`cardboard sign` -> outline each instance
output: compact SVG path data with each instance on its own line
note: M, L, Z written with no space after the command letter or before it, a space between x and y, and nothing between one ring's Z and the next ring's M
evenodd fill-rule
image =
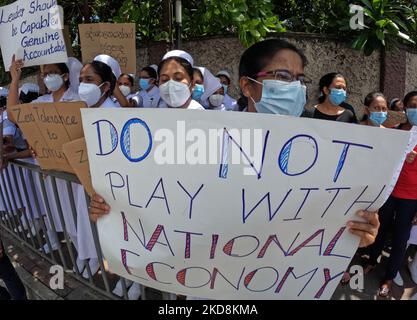
M94 190L92 186L91 177L89 166L87 148L86 143L84 137L65 144L63 146L63 151L69 163L72 167L75 173L88 194L92 197Z
M83 132L81 119L80 108L86 108L85 103L81 102L65 102L61 103L47 103L25 104L12 107L10 111L17 124L23 132L30 146L35 150L39 164L43 170L55 170L74 173L74 171L68 162L63 152L63 145L73 140L83 137Z
M38 0L34 1L20 0L6 6L0 7L0 43L5 69L8 72L11 65L13 54L16 54L16 59L23 59L24 63L26 67L44 64L67 62L68 60L65 41L62 33L63 26L59 8L56 0Z
M94 190L104 197L113 210L98 222L101 247L112 271L126 278L163 291L192 296L215 299L330 299L356 251L360 240L346 229L346 222L361 219L355 216L358 210L377 210L383 203L387 188L399 166L410 139L410 132L326 121L262 114L215 112L186 110L106 109L101 110L83 109L82 114Z
M122 24L101 23L97 24L80 24L79 27L82 55L83 63L90 63L98 54L106 54L116 59L119 63L123 73L127 73L136 74L136 27L134 23Z

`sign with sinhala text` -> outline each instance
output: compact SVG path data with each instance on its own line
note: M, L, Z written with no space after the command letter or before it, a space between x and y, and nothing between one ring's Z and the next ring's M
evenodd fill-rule
M111 23L99 23L95 24L80 24L79 29L82 53L82 57L83 63L90 63L98 54L106 54L114 58L119 62L122 72L125 73L136 74L136 27L134 23L115 24Z
M98 227L102 250L111 270L126 278L160 290L190 296L217 299L330 299L356 251L360 239L346 230L347 220L358 219L354 214L360 209L376 210L382 205L387 190L409 143L410 133L401 131L325 121L269 115L241 113L222 113L186 110L84 109L82 115L93 186L96 192L104 197L112 209L110 215L99 220Z
M0 7L0 43L5 69L8 72L11 65L13 55L15 54L17 59L23 59L25 67L45 64L67 62L68 60L65 41L62 30L63 26L61 19L59 7L56 0L36 0L32 1L24 0L20 0L6 6Z

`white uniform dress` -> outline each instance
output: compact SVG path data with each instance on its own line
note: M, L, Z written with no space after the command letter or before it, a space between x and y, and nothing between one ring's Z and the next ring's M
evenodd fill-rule
M136 101L138 107L145 108L158 108L162 102L162 100L160 96L159 88L157 86L153 86L153 87L149 92L145 90L143 90L137 93L137 95L132 99Z
M65 229L77 249L79 257L81 258L80 252L91 251L92 247L94 250L94 241L89 242L81 241L79 240L87 238L84 233L89 233L91 240L92 238L91 229L87 230L84 226L89 222L88 214L77 211L75 214L72 210L66 181L58 178L56 180L57 189L59 197L59 203L61 207L65 225ZM50 209L55 228L57 232L63 232L64 227L59 216L57 203L54 195L51 176L47 176L44 180L47 198L47 203L43 196L40 197L40 202L45 214L46 212L46 204L48 204ZM70 88L64 94L60 101L63 102L80 101L78 93ZM53 247L55 247L57 239L53 237L51 221L48 218L46 225L48 229L48 233ZM50 93L39 98L32 103L47 103L53 102L53 97ZM78 189L84 189L79 184L71 183L71 187L74 197L75 206L77 206L77 199ZM37 192L42 195L41 183L39 179L43 179L40 176L35 174L34 176ZM74 213L77 219L77 223L74 222ZM79 228L80 225L84 227Z
M21 183L19 180L19 173L15 169L16 177L17 181L15 181L12 173L12 165L8 165L6 169L3 172L3 176L0 180L2 190L2 194L0 197L0 211L16 212L25 207L24 199L19 199L18 193ZM18 151L27 149L27 145L20 129L19 129L9 120L7 115L7 111L4 111L2 115L3 127L3 136L13 136L13 143ZM3 178L5 183L3 186ZM8 174L9 179L6 178Z
M239 111L239 107L237 101L231 97L227 94L226 93L224 99L223 104L225 105L226 111Z
M8 208L8 212L13 211L13 212L20 211L25 215L30 225L32 221L39 218L45 210L38 210L34 204L34 193L29 180L29 170L25 169L22 169L23 183L26 187L28 198L26 198L20 175L19 167L13 164L9 164L6 170L9 176L9 182L4 174L3 176L5 180L6 186L2 186L2 197L0 197L0 209ZM12 136L14 145L18 151L22 151L28 149L28 146L21 130L13 123L8 118L6 110L3 114L3 136ZM21 220L22 224L27 228L26 220L22 215ZM25 161L27 161L33 164L35 159L29 158ZM41 198L40 195L35 189L35 194L37 199ZM14 171L15 177L13 174Z
M115 105L115 107L121 107L120 102L119 104L118 100L114 97L111 98L112 101ZM130 94L127 96L126 97L127 100L133 100L131 99L136 100L134 99L136 96L136 94Z
M88 209L87 202L84 189L81 185L77 185L78 187L75 193L74 193L76 205L78 221L77 222L77 229L78 241L79 245L78 250L79 258L83 260L88 259L97 259L97 254L95 248L94 241L92 235ZM117 108L114 102L108 97L100 107L101 108Z
M223 103L222 105L218 107L210 108L209 108L205 110L216 111L227 111L225 104Z

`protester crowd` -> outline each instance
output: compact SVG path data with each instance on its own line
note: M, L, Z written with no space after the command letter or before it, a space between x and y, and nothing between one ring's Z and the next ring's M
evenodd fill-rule
M270 39L255 44L243 53L239 67L239 81L240 97L232 97L232 78L227 70L210 70L203 66L196 66L191 55L184 51L176 50L168 52L157 65L144 66L136 75L122 73L119 63L112 57L102 54L83 66L76 58L70 58L68 62L42 66L38 83L25 84L18 88L24 63L14 58L10 68L11 82L8 88L1 88L1 100L3 131L3 156L2 171L10 170L9 161L16 159L36 164L36 156L8 111L13 106L25 103L84 101L89 108L177 108L207 111L242 112L255 112L317 119L384 128L390 110L404 113L405 123L396 123L385 130L411 130L417 123L417 91L408 92L405 97L386 97L380 92L372 92L362 99L365 113L363 119L358 119L354 108L347 103L348 93L348 81L343 74L332 72L322 76L319 83L320 96L314 108L306 108L307 96L306 85L312 82L304 71L307 61L302 51L288 42L277 39ZM400 286L404 285L399 271L405 262L407 246L417 244L417 147L406 158L393 191L378 213L362 211L358 213L366 222L354 221L348 224L349 231L361 238L359 254L363 257L365 275L373 271L383 250L390 246L390 255L378 294L382 297L389 297L394 282ZM88 278L87 263L93 276L99 269L99 262L89 226L89 219L96 221L111 209L99 195L93 195L89 209L82 185L72 184L77 213L76 224L73 218L65 180L57 179L56 183L60 196L60 204L54 200L51 178L45 175L44 180L48 196L46 201L40 194L41 187L39 179L35 179L34 190L28 193L41 200L38 210L30 213L24 200L12 207L0 196L0 212L15 210L20 213L25 230L34 234L40 232L39 219L45 219L50 242L40 249L46 253L57 249L59 240L52 229L51 222L45 217L46 207L50 207L55 230L62 233L64 226L78 252L77 267ZM4 279L11 295L16 299L25 298L19 281L4 251L0 247L0 279ZM129 299L137 300L141 292L140 285L131 281L126 281ZM8 188L0 181L1 193L22 193L22 185L18 184ZM413 281L417 284L417 255L408 266ZM122 296L122 283L119 280L112 293ZM62 208L66 226L59 221L58 206ZM28 170L24 170L25 186L30 189ZM347 271L341 280L342 285L350 282Z

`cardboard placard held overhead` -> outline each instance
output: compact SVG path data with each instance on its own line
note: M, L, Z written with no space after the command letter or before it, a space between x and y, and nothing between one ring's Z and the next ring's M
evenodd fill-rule
M134 23L121 24L105 23L100 23L98 24L80 24L79 29L83 63L90 63L98 54L106 54L116 59L119 63L123 73L136 73L136 27Z
M91 177L88 158L87 148L85 138L81 138L68 143L64 144L63 151L68 161L69 162L78 178L88 194L92 196L94 192L92 185Z
M11 65L13 55L16 55L16 59L23 59L25 67L46 64L68 62L67 49L62 31L63 27L62 20L63 13L56 1L46 0L29 1L25 0L20 0L0 8L0 43L5 70L8 71Z
M63 152L63 145L73 140L78 139L83 137L83 132L80 109L86 107L85 103L81 102L63 102L61 103L48 103L26 104L14 106L10 110L17 124L23 132L31 147L35 150L39 164L43 170L54 170L74 173L74 170L68 162Z

